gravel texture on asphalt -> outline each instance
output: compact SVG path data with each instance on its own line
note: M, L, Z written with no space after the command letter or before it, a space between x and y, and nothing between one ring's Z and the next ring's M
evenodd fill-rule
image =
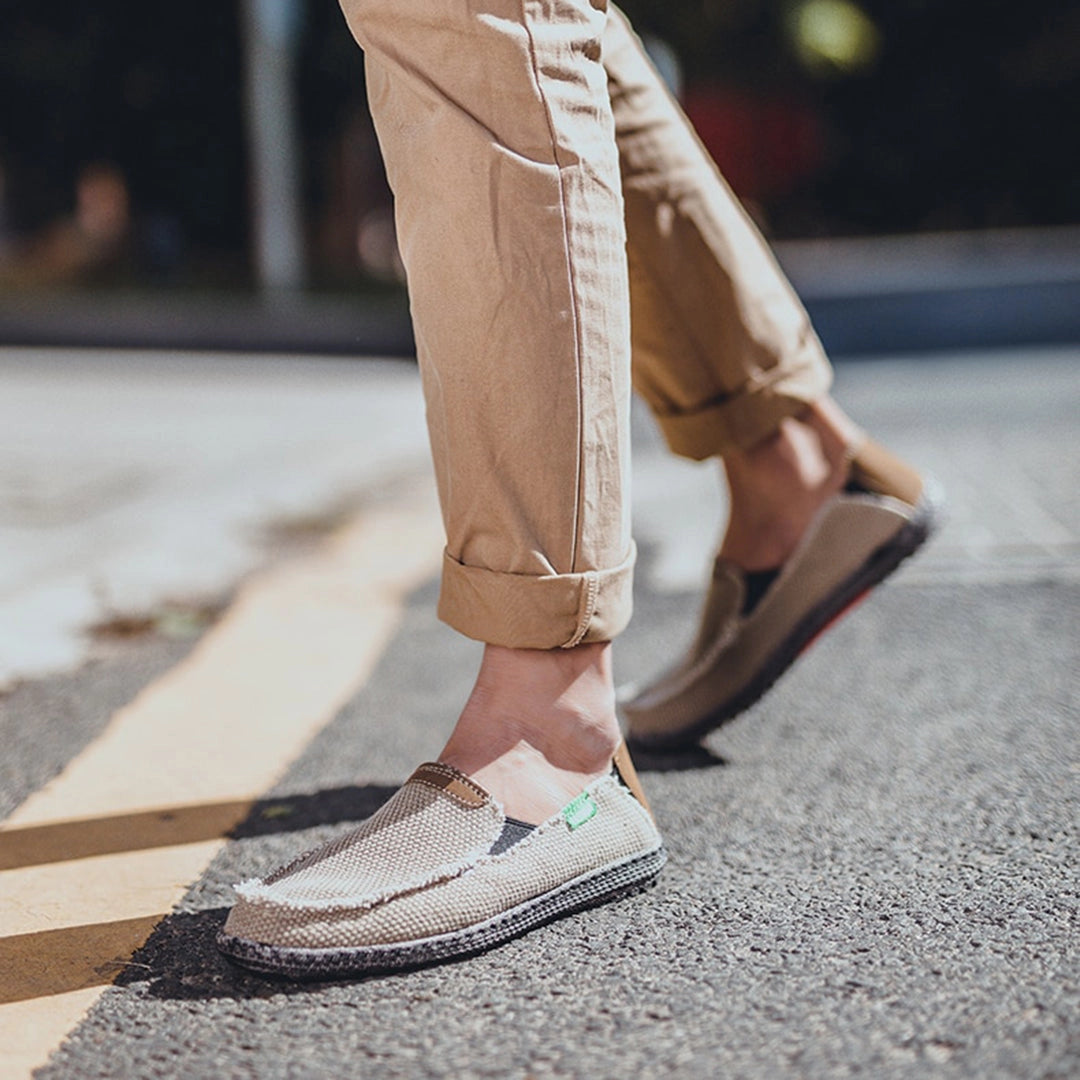
M43 1080L118 1078L557 1077L1068 1077L1080 1073L1080 749L1076 647L1080 586L1049 583L885 586L820 642L758 706L681 758L638 761L672 857L655 890L561 921L475 959L449 966L349 983L302 985L262 980L229 967L212 945L236 882L348 828L384 800L420 761L433 757L471 683L479 650L434 621L432 587L414 597L401 632L366 688L331 722L238 831L235 839L38 1076ZM621 677L652 671L691 633L696 598L639 590L636 619L617 649Z
M21 682L0 696L0 820L8 816L17 806L56 774L103 730L113 713L133 699L139 690L178 663L191 649L195 641L170 639L150 633L108 651L72 673Z

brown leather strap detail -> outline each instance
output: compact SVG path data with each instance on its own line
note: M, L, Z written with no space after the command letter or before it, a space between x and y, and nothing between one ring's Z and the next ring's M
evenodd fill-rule
M649 813L650 817L654 817L650 806L643 790L625 742L620 742L619 746L613 757L613 763L622 781L641 805Z
M897 498L913 506L919 502L923 489L923 481L917 472L883 447L867 438L859 447L852 460L851 469L852 479L874 492Z
M482 788L462 773L448 765L436 762L431 762L420 765L409 779L409 783L415 781L439 789L467 807L476 808L486 805L490 797Z

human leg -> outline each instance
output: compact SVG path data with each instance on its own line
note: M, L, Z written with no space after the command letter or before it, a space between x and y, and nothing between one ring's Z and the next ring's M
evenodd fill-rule
M809 405L801 414L782 418L773 433L749 448L730 448L722 459L729 493L729 519L720 549L720 556L747 571L769 571L780 567L788 560L821 508L841 491L848 478L851 452L862 440L861 432L828 395Z
M828 395L832 372L808 317L756 229L747 218L652 66L624 18L613 12L604 43L626 206L632 309L634 384L650 406L672 451L694 459L722 458L729 491L729 518L695 642L687 655L655 683L625 695L624 709L634 740L655 746L674 745L696 739L756 700L819 630L923 541L933 525L933 512L915 473L871 443ZM844 521L843 537L834 536L830 522Z
M698 460L753 446L774 432L781 418L797 415L828 392L832 371L802 306L770 252L656 72L624 16L613 10L605 31L604 48L625 199L632 313L634 386L651 408L673 452Z
M520 726L535 702L516 689L531 681L537 697L558 701L610 680L610 664L602 663L565 686L567 659L550 650L611 640L629 619L632 554L627 503L629 375L628 292L617 156L599 48L606 16L601 6L575 0L544 6L497 0L485 5L353 2L344 7L365 54L371 106L395 196L401 251L407 271L435 465L447 536L439 612L452 627L487 644L478 683L447 752L466 771L501 768L484 758L506 739L506 713ZM590 771L607 767L618 735L612 702L571 707L584 715L582 744L604 744ZM532 772L540 788L554 782L535 750L544 730L541 722L526 741L531 768L512 770L518 780ZM529 813L532 795L494 781L510 812ZM475 730L489 727L496 738L477 738ZM565 722L552 708L550 724Z
M604 43L626 209L632 310L633 382L652 410L673 452L695 459L722 457L731 497L729 526L721 551L747 570L779 567L790 554L817 512L845 483L848 453L862 435L828 395L833 373L807 315L769 250L652 66L622 13L612 12Z
M438 487L447 535L439 612L455 629L486 643L477 683L438 762L421 767L389 803L355 833L242 890L221 942L226 952L252 967L292 974L342 974L460 955L650 880L664 862L659 836L620 749L608 642L629 620L632 562L628 504L629 336L624 221L613 127L601 57L605 4L579 0L521 4L520 0L344 0L346 16L366 55L369 97L395 197L401 253L407 272Z

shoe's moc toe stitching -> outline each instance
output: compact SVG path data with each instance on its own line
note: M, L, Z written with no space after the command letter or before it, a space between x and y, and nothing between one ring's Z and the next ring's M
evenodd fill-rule
M660 837L649 813L614 775L595 782L565 810L534 829L510 847L493 854L506 819L497 804L471 781L445 766L423 766L383 808L359 828L259 881L248 881L236 888L240 898L219 937L219 946L228 956L255 970L295 977L324 977L411 966L475 952L508 939L561 914L613 898L652 880L665 861ZM429 783L433 769L452 780L450 787ZM465 799L450 789L464 784Z
M893 570L929 536L937 521L939 496L914 471L880 447L868 441L852 462L850 488L825 505L773 582L748 614L743 614L747 588L744 571L723 559L716 561L696 639L685 657L644 689L628 688L619 703L630 728L629 741L653 749L675 748L696 741L758 700L827 625Z
M234 887L240 899L230 914L224 932L244 936L252 932L288 937L314 913L368 908L461 872L492 847L503 829L504 817L497 805L480 788L448 767L434 763L421 766L398 792L361 826L268 875L265 880L252 879Z

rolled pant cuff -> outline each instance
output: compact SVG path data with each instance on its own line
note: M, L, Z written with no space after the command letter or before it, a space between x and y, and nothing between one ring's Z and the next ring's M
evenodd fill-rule
M568 648L584 643L610 641L628 625L632 610L632 580L636 549L632 543L628 557L618 567L570 574L538 576L500 572L462 564L445 552L438 610L439 618L466 636L487 643L509 647L539 649Z
M832 369L819 347L807 350L806 358L797 364L766 370L737 393L691 411L675 413L656 413L656 419L671 451L678 455L696 460L722 455L731 450L746 450L770 436L785 417L798 414L809 404L825 395L832 385Z

